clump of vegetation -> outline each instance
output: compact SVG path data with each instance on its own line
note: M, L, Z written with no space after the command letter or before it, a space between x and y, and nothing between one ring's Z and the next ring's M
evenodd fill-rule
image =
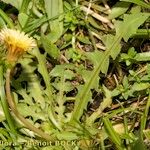
M1 57L0 66L0 123L0 147L3 149L11 149L18 150L22 149L61 150L82 150L86 149L119 150L149 149L150 140L149 119L150 95L150 67L149 63L150 59L150 5L148 0L100 0L91 0L89 1L83 0L20 0L16 1L8 0L0 0L0 45Z

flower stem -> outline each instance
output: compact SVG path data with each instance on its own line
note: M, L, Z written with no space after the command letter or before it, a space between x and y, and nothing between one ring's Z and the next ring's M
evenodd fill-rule
M37 128L29 122L21 115L17 109L17 108L13 99L11 95L10 84L10 78L11 70L9 67L6 72L6 93L7 99L9 106L11 109L11 110L15 115L25 126L27 128L43 138L47 140L52 140L50 141L54 140L51 136L45 133L41 130Z
M0 69L0 95L1 103L4 113L10 129L13 134L16 135L17 133L15 129L15 127L9 111L8 102L7 104L6 98L4 86L3 73L3 67L1 64Z
M3 18L10 28L14 28L14 25L12 21L2 9L0 9L0 16Z

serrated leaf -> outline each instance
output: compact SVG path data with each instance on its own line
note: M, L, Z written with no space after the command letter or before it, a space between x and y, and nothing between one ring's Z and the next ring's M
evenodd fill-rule
M52 89L51 84L48 83L50 83L50 79L46 66L46 59L44 55L41 55L38 48L37 48L33 50L32 53L34 55L37 57L39 65L38 63L38 70L39 72L42 76L44 80L46 86L46 90L47 92L46 93L50 101L52 102L53 98L52 93Z
M71 83L69 82L64 82L63 85L63 89L62 87L62 83L58 82L60 83L55 83L51 84L56 88L54 89L61 90L64 92L67 92L73 90L73 87Z
M128 32L124 32L124 33L123 37L126 42L127 42L131 35L135 34L139 26L144 23L146 19L150 16L150 14L146 13L138 13L130 15L125 15L124 18L124 23L121 27L120 25L120 28L125 30L126 31Z
M106 47L106 48L110 50L110 51L111 56L114 60L116 57L119 53L121 49L121 47L120 42L123 37L126 42L130 37L130 36L134 34L140 25L144 23L144 22L150 15L150 14L144 13L139 13L137 14L126 15L124 16L124 20L125 21L121 22L120 21L115 24L116 28L116 36L111 35L107 35L103 37L103 42L105 43ZM109 53L108 54L109 56Z
M64 67L59 65L56 65L52 70L50 73L51 76L56 77L61 77L64 70Z
M92 52L87 52L86 55L89 60L94 64L94 67L96 67L99 63L100 58L103 56L103 52L99 51L96 51Z
M60 54L60 51L55 44L52 43L46 36L42 35L41 37L41 41L45 50L49 55L55 59L59 58Z
M39 119L46 121L44 120L46 120L45 117L47 117L43 114L45 113L40 111L38 106L37 105L33 105L29 106L27 104L23 103L18 103L17 106L18 110L24 117L31 116L33 117L33 121L35 121Z
M101 58L102 59L104 56L104 52L98 51L94 51L96 52L92 52L86 53L87 58L93 62L94 66L95 69L99 64ZM103 64L101 70L102 73L106 74L108 69L109 63L109 58L107 59L102 62Z
M73 73L74 72L68 69L67 70L67 66L60 65L56 65L58 66L55 66L55 69L54 67L50 74L52 77L64 77L66 79L72 80L75 76L75 74Z
M74 120L77 121L79 120L81 115L83 112L83 110L86 110L87 105L90 100L91 102L92 96L92 95L91 91L88 91L84 97L82 97L83 95L84 90L82 93L82 90L84 89L80 89L81 93L80 91L77 97L75 102L75 106L71 120L74 121ZM86 100L87 101L84 100L85 98Z
M44 93L40 84L40 82L37 76L33 74L33 75L29 77L32 79L28 84L28 92L30 92L30 95L33 99L34 97L35 102L40 103L41 108L44 109L45 107L45 101L43 96L41 96L45 94Z
M20 62L22 66L23 70L20 75L18 79L16 81L15 79L14 87L19 90L16 91L21 94L25 99L24 100L25 103L30 104L34 104L30 102L32 102L32 98L36 101L34 102L40 103L42 109L43 108L45 107L45 101L43 96L41 95L44 95L44 90L42 90L43 87L41 86L40 81L37 75L33 73L36 68L33 63L32 65L29 64L33 62L32 61L31 59L25 59ZM27 89L25 93L25 91L24 88L23 90L20 83L23 81L27 81L28 83ZM26 94L27 91L30 94Z
M104 35L102 38L103 42L104 42L107 49L110 50L110 54L109 54L114 60L116 58L119 53L121 49L121 45L120 42L121 38L120 39L121 36L120 34L120 37L117 37L117 34L116 36L110 35ZM113 42L114 45L112 45Z
M110 96L112 96L110 91L104 86L103 85L103 89L105 94L105 98L103 98L103 100L97 110L92 113L90 117L87 118L86 123L88 126L92 126L93 122L100 116L104 109L110 106L112 102L112 97Z

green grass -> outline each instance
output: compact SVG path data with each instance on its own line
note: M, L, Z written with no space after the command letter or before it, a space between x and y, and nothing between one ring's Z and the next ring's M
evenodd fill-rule
M11 90L13 98L16 104L17 110L26 120L41 131L50 136L52 140L46 140L35 132L27 129L23 123L19 121L7 103L5 88L6 69L8 64L5 61L4 46L0 47L1 52L0 75L0 148L18 150L24 149L59 150L72 150L97 149L108 150L112 149L117 150L140 150L149 149L150 139L149 123L150 123L149 117L150 95L149 91L150 85L150 57L149 53L150 49L150 5L148 0L121 0L94 1L68 0L20 0L16 1L10 0L0 0L0 30L6 26L9 28L21 30L33 37L36 41L38 46L26 54L19 60L14 68L13 75L11 79Z

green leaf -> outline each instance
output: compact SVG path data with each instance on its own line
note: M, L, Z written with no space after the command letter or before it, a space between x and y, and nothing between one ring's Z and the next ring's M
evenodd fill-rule
M142 53L135 54L137 55L133 58L137 61L147 61L145 62L150 61L150 52L144 52Z
M94 51L96 52L90 52L86 53L87 58L93 62L95 68L96 67L99 65L100 59L101 58L105 57L104 56L104 52L98 51ZM102 65L101 72L105 74L106 75L109 65L109 58L107 59L102 62L104 65Z
M113 7L110 14L109 15L109 19L113 19L118 17L126 12L129 8L129 7L131 4L127 2L117 2Z
M150 8L150 5L141 0L120 0L122 1L134 3L141 6L146 8Z
M24 29L22 30L25 32L31 32L32 30L32 32L39 27L44 24L47 20L48 19L44 16L38 19L34 19L33 21L29 22L28 23Z
M24 28L28 20L29 16L28 15L24 13L20 13L18 16L18 20L22 28Z
M110 58L106 59L102 62L101 72L105 74L106 75L108 70L109 64L109 59Z
M134 83L132 87L131 86L131 90L132 92L144 90L150 87L150 83Z
M145 129L147 130L143 130L144 136L145 134L146 139L150 140L150 129Z
M55 44L52 43L46 36L42 35L41 37L41 41L45 50L49 55L55 59L59 58L60 56L60 51Z
M65 140L69 141L77 139L79 137L74 133L65 131L61 131L63 132L57 134L57 138L60 140Z
M42 76L44 80L46 87L45 93L46 93L48 100L50 104L48 112L49 116L49 118L55 127L56 126L60 131L61 129L61 128L59 124L57 122L55 118L54 113L53 114L54 108L53 109L52 105L54 99L53 94L52 87L50 83L50 77L48 71L46 67L46 59L44 55L41 55L38 48L35 49L31 52L33 52L33 56L34 55L37 57L39 65L38 63L38 70L39 72Z
M1 16L0 18L0 28L4 28L4 26L6 26L5 22L2 18Z
M92 125L97 118L99 118L102 113L104 109L110 106L112 102L111 92L104 86L103 85L103 89L105 93L105 98L103 98L103 100L97 110L92 113L91 116L88 117L86 121L86 123L88 126L92 126Z
M146 20L150 15L150 14L146 13L138 13L130 15L125 15L124 18L124 23L121 27L120 25L120 30L123 29L128 32L124 32L124 33L123 37L126 42L131 36L131 35L135 34L139 26L145 22Z
M143 139L142 141L139 137L138 140L137 140L131 145L131 149L134 150L148 150L146 147L145 143L143 141Z
M63 82L63 86L62 87L62 83L58 82L60 83L55 83L51 84L56 88L54 89L60 90L64 91L62 92L67 92L73 90L73 87L71 83L69 82ZM62 88L63 89L61 89L61 88Z
M41 89L44 88L40 85L40 81L38 77L33 73L30 77L31 80L30 81L28 84L28 91L26 91L30 93L30 97L31 97L36 101L34 102L39 103L41 108L45 108L45 101L43 96L41 95L44 95L44 90Z
M29 8L31 7L28 7L30 2L32 1L29 0L23 0L20 10L20 13L26 13L27 15L28 9Z
M44 36L48 39L50 39L48 40L52 42L50 43L55 43L58 39L58 35L54 32L50 32L50 33Z
M0 7L0 17L6 22L9 27L13 29L14 27L14 25L12 20Z
M50 79L46 66L46 57L45 59L44 55L41 55L38 48L37 48L33 50L32 53L34 55L37 57L39 65L38 63L38 70L39 72L42 76L46 85L46 90L47 92L46 93L50 101L52 102L53 98L52 93L52 88L50 83Z
M102 40L103 40L104 43L107 49L108 50L103 54L105 55L104 58L107 54L108 55L106 59L110 58L108 56L110 55L114 60L116 58L119 53L121 49L121 44L120 43L122 35L123 37L122 32L120 32L119 37L117 34L116 36L110 35L104 35ZM109 50L109 53L106 54L106 52L108 52ZM121 26L123 23L120 23ZM113 42L114 45L112 45ZM103 68L103 65L102 66Z
M41 89L43 89L43 88L40 83L39 77L34 73L35 69L36 69L35 64L30 65L31 62L32 64L32 60L27 58L25 59L20 62L23 68L23 70L20 75L18 79L16 81L15 79L14 87L19 90L16 91L18 92L25 98L24 101L25 103L29 104L33 104L31 99L34 99L35 102L40 104L41 108L44 108L45 106L45 101L43 96L45 91ZM26 91L22 88L20 83L24 81L27 81L28 82L28 86ZM25 93L27 92L28 94Z
M87 95L84 95L84 97L80 97L84 94L81 94L85 91L82 92L82 91L81 87L80 89L77 89L80 91L77 97L79 99L76 99L75 103L75 107L73 112L72 117L71 119L77 121L81 118L79 117L77 117L83 113L83 110L86 110L87 108L86 109L88 102L92 100L92 95L91 91L87 91L89 92L85 94ZM80 98L82 100L86 99L86 101L80 101ZM73 115L76 114L77 116Z
M77 39L81 42L85 44L91 44L91 42L90 42L88 37L82 36L77 36Z
M89 16L88 17L88 21L94 28L98 29L102 29L102 28L96 21L93 17Z
M69 66L63 65L56 65L54 69L53 67L53 69L50 73L51 76L54 77L64 77L66 79L71 80L75 77L75 73L74 75L73 71L69 70Z
M44 112L41 111L37 105L32 105L28 106L27 104L23 103L18 103L17 106L18 110L24 117L31 116L32 116L34 122L39 119L43 120L44 121L45 121L47 116L46 116Z
M62 0L44 0L45 4L46 14L47 12L48 19L50 19L54 17L59 16L59 17L53 20L49 21L51 31L50 35L52 33L54 36L54 33L57 38L55 39L59 40L57 39L62 35L63 31L63 23L62 19L63 19L61 14L63 13L63 4Z
M99 51L96 51L92 52L87 52L86 55L89 60L90 60L94 65L95 68L99 63L100 58L103 57L103 52Z

